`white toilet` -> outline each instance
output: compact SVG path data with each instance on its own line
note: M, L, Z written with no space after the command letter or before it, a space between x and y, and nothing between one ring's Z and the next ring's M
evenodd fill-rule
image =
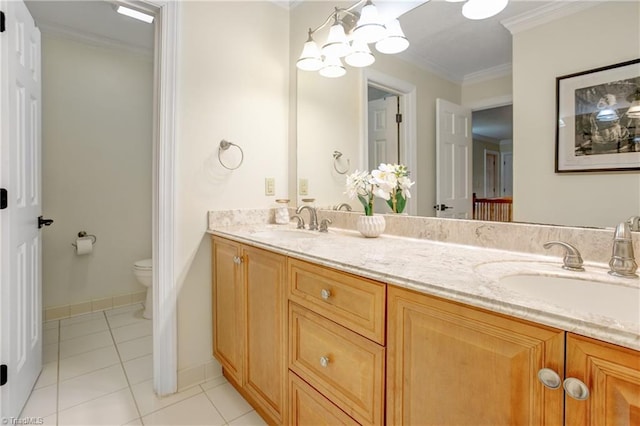
M153 309L152 284L152 259L145 259L134 262L133 272L138 282L147 287L145 306L143 317L147 319L152 319Z

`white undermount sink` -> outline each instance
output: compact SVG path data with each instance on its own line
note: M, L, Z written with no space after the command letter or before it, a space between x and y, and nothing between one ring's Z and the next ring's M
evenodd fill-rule
M561 307L578 311L592 313L624 322L640 324L640 288L636 286L559 276L551 276L531 274L517 274L500 278L500 284L524 296L551 303Z
M314 238L319 234L305 231L301 230L287 229L269 229L255 232L250 235L257 238L272 239L301 239Z

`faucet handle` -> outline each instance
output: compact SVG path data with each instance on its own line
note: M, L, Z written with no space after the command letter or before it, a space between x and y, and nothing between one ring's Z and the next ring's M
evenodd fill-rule
M564 263L563 268L568 270L575 271L584 271L583 260L577 248L570 244L565 242L559 241L550 241L543 244L544 249L548 249L553 246L558 245L565 249L565 254L563 260Z
M294 215L290 218L292 219L296 219L297 223L297 229L305 229L305 224L304 220L301 216L297 215Z
M332 223L332 222L330 219L326 218L324 220L323 218L320 224L319 231L320 232L324 232L324 233L328 232L328 225Z

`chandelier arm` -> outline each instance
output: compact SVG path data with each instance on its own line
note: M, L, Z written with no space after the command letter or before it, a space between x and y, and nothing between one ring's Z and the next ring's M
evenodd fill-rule
M368 0L360 0L351 6L347 8L341 8L335 7L335 9L327 18L323 23L314 29L309 31L309 35L312 35L318 31L325 27L340 13L346 13L358 19L358 15L352 12L355 9L367 1Z

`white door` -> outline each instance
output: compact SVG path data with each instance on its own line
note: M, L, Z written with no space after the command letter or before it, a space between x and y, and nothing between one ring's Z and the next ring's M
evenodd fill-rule
M41 178L40 174L41 140L40 130L41 124L40 34L23 1L0 0L0 8L5 14L6 30L0 34L0 88L2 103L0 113L0 187L7 190L7 207L0 212L0 363L6 365L7 381L0 389L0 417L18 417L41 370L42 361L41 274L41 244L38 218L41 213Z
M506 197L511 197L513 193L513 152L508 152L506 153L502 153L502 171L501 175L502 187L501 196Z
M442 99L436 99L436 207L436 217L468 219L472 219L472 147L471 124L471 110Z
M396 115L398 111L398 100L397 96L389 96L383 99L369 101L368 106L368 136L369 170L374 170L382 163L398 164L399 160L398 139L398 125L396 122ZM390 209L383 200L376 200L373 210L377 213L389 213Z

